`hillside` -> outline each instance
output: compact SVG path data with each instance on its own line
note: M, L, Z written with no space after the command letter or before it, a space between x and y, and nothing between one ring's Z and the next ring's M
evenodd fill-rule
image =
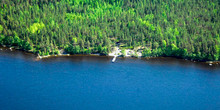
M145 57L170 56L204 61L209 60L220 60L220 0L1 0L0 3L0 36L0 45L5 45L9 47L13 47L32 52L39 55L59 54L59 49L65 49L66 52L72 54L84 54L99 53L107 55L116 44L120 43L120 48L125 49L133 49L139 47L143 48L142 55Z

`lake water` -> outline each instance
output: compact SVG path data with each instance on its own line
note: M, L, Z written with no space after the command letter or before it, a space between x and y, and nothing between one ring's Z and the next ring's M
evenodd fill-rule
M220 65L216 65L210 66L204 63L199 63L171 58L159 58L147 60L146 59L126 58L127 59L118 58L115 63L111 63L111 57L91 57L85 56L63 57L56 57L47 59L37 60L34 55L18 51L2 50L0 52L0 110L220 110Z

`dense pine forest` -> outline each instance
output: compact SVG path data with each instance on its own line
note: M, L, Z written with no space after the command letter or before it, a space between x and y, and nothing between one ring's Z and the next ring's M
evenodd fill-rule
M120 43L120 48L131 49L141 47L143 50L142 55L146 57L169 56L205 61L208 60L220 60L220 0L1 0L0 3L0 45L4 45L21 49L27 51L42 55L59 54L59 49L65 49L66 52L72 54L83 54L100 53L106 55L110 52L112 47L116 46L116 43Z

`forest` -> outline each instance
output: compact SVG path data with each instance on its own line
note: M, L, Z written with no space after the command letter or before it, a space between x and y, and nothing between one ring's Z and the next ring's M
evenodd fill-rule
M165 56L196 60L204 61L211 60L211 61L220 60L220 0L0 0L0 45L4 45L8 47L15 47L22 50L35 53L35 54L46 55L59 54L59 50L63 49L70 54L87 54L98 53L106 55L110 52L112 47L116 46L116 43L120 43L120 48L133 49L139 47L143 47L142 55L145 57L152 57Z

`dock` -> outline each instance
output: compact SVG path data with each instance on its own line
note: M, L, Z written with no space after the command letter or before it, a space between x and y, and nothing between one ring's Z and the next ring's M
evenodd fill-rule
M112 64L113 63L116 61L117 55L115 55L112 60Z

